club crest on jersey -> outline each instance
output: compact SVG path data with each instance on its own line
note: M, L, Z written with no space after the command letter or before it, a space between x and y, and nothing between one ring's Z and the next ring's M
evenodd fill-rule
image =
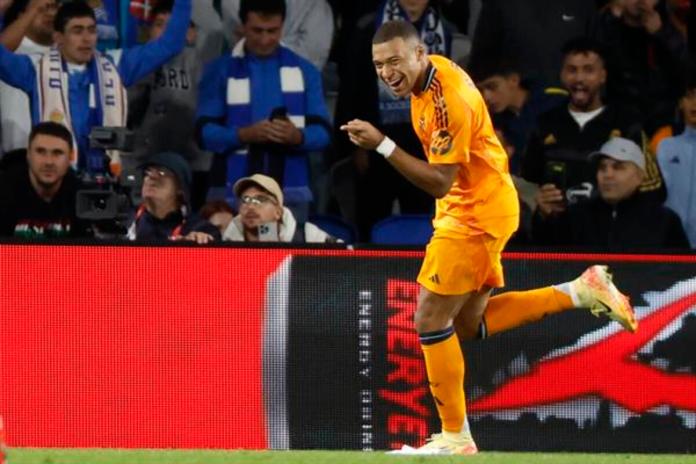
M449 153L452 147L453 141L452 137L447 130L442 129L438 130L430 146L430 150L432 154L437 155L443 156Z

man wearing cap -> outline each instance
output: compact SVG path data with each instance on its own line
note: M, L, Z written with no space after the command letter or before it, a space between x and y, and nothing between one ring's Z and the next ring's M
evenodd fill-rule
M650 196L638 191L645 175L645 157L638 144L626 138L616 137L606 142L598 151L590 154L589 159L595 163L599 196L584 202L566 205L561 191L555 188L537 196L538 206L533 222L534 243L545 245L573 245L599 247L611 250L622 248L689 248L689 243L680 220L676 213L660 204Z
M189 240L200 244L204 244L220 239L220 234L216 227L196 215L189 210L189 201L191 177L191 171L185 159L180 154L163 152L153 156L143 166L142 203L136 212L134 220L128 231L128 238L132 240Z
M303 243L336 243L336 239L309 222L298 222L289 209L283 206L284 199L282 190L276 181L270 177L260 174L256 174L240 179L235 183L233 189L239 209L239 213L231 222L223 234L223 240L255 242L261 241Z

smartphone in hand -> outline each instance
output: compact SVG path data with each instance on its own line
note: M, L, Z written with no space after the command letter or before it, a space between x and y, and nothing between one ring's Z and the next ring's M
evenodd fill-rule
M279 242L278 222L269 222L258 226L258 231L259 241L264 242Z
M277 107L272 110L270 116L269 115L269 120L280 119L288 119L287 107L281 106L281 107Z
M557 161L547 161L545 167L544 184L553 184L560 190L565 191L567 187L567 166L565 162Z

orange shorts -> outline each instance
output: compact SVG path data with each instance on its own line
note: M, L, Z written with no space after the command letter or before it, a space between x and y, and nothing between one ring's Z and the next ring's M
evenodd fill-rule
M440 234L436 231L426 249L426 254L417 279L419 284L434 293L444 295L461 295L478 290L485 286L494 287L500 287L504 286L503 270L501 260L501 253L511 235L507 235L497 238L485 233L455 237Z

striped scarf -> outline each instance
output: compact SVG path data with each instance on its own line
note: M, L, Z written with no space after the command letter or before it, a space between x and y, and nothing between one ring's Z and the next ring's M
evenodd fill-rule
M90 121L92 126L125 127L127 114L127 98L118 72L111 60L97 52L94 58L87 65L87 71L90 75L89 98ZM69 103L69 74L66 68L66 64L58 50L54 48L42 57L36 65L38 80L38 115L34 116L35 121L53 121L64 125L74 134ZM84 163L89 172L104 172L103 152L96 150L90 150ZM73 143L75 148L71 160L73 167L77 168L79 164L77 144ZM110 150L107 154L113 163L117 163L119 158L118 152Z
M243 127L252 125L252 105L251 84L248 64L244 49L244 40L240 40L235 46L229 59L227 89L226 94L228 109L226 122L228 126ZM297 128L302 129L306 127L305 108L305 86L304 77L297 58L295 54L286 48L281 46L279 50L281 89L288 117ZM285 154L280 154L283 164L281 173L263 172L275 178L284 187L307 185L308 181L308 175L306 171L306 159L301 156L289 156ZM249 172L251 166L249 162L249 147L243 147L227 158L227 185L233 185L236 180L247 175L256 173ZM268 152L260 155L268 159ZM269 164L265 160L264 165Z

